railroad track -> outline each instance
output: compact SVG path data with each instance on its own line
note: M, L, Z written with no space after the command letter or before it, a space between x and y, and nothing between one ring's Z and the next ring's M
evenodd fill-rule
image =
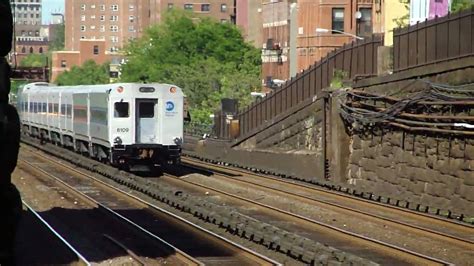
M448 247L445 252L449 256L436 255L442 259L435 259L442 263L446 260L455 262L461 253L464 259L474 258L474 228L469 225L442 218L374 202L355 197L351 197L346 194L330 191L300 183L263 175L259 175L238 169L220 166L186 158L183 158L183 163L191 167L195 167L202 170L213 171L212 181L205 185L201 182L197 183L184 179L179 182L187 182L195 186L200 186L203 190L212 191L221 195L226 195L263 208L262 204L256 201L253 202L245 198L212 188L211 184L217 180L260 191L264 191L282 197L291 199L295 202L310 205L314 207L332 212L336 212L349 217L357 217L362 220L376 224L381 224L387 228L398 230L408 237L423 238L444 247ZM328 230L332 229L345 231L331 225L327 225ZM404 247L400 249L403 253L409 249ZM413 252L415 256L419 255L423 257L419 252ZM389 245L396 249L395 245ZM272 208L276 206L270 204Z
M23 200L23 213L19 231L17 238L17 242L20 242L16 249L16 263L20 265L43 264L58 264L91 265L91 263L80 253L36 211ZM37 237L34 239L26 239L34 234Z
M206 264L233 265L251 264L266 265L278 265L278 263L259 254L227 240L213 233L191 223L161 208L107 183L93 176L64 163L43 154L22 148L21 156L30 162L20 159L20 165L28 164L37 168L36 170L48 175L71 190L76 194L94 201L94 203L109 212L113 211L122 219L126 219L128 224L132 224L135 227L139 226L141 232L146 232L149 238L157 239L168 242L167 249L172 251L166 252L168 261L170 256L175 256L174 260L177 264L194 265Z

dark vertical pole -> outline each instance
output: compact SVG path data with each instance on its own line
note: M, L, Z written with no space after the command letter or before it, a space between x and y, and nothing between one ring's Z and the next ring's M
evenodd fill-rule
M327 129L327 118L328 102L328 98L325 94L323 101L323 113L322 134L323 164L323 171L324 177L326 180L329 176L329 170L327 166L328 165L328 161L327 150L328 149L327 144L327 136L328 138Z

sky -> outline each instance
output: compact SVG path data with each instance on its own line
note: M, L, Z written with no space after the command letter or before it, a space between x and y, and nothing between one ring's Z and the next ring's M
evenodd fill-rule
M64 2L67 0L42 0L42 24L49 24L51 17L51 13L60 13L64 14Z

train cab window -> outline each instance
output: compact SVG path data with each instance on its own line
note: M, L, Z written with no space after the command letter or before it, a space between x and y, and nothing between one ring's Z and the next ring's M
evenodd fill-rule
M129 103L127 102L116 102L114 105L114 117L124 118L125 117L129 117Z
M153 118L154 116L154 111L155 103L153 102L141 102L139 105L139 117L142 118Z

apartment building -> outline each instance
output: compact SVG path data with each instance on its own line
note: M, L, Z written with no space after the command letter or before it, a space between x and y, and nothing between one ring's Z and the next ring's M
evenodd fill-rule
M378 0L322 0L318 1L308 0L272 0L263 2L263 30L262 57L263 63L262 72L267 84L271 86L271 80L285 80L308 67L325 56L331 51L358 38L367 38L380 29L381 8Z
M242 33L245 40L253 44L256 48L261 48L262 40L262 29L261 25L263 24L262 11L262 2L253 0L236 0L236 25L242 29Z
M162 12L168 10L175 8L183 9L187 11L192 12L194 17L198 18L201 17L210 17L214 18L223 23L231 23L235 24L236 19L235 14L236 14L234 0L209 0L205 1L199 0L162 0L160 8Z
M41 0L10 0L15 27L15 40L13 50L8 57L11 64L16 65L20 63L23 58L32 53L43 53L48 51L48 38L42 32L41 20L42 4Z
M42 18L41 14L42 10L42 4L41 0L10 0L15 27L15 34L18 36L34 36L38 37Z
M155 12L152 8L157 6L158 0L67 0L65 3L65 49L71 51L79 51L80 40L104 40L106 50L113 52L120 50L130 39L134 39L140 37L148 26L152 23L151 18L151 14Z
M65 51L53 52L53 62L52 81L61 73L75 65L79 65L86 60L91 59L98 62L109 61L120 62L120 51L130 40L141 37L148 27L162 20L162 16L167 10L178 8L190 11L197 18L204 16L211 16L224 23L235 22L234 0L210 0L206 2L190 0L65 0Z

